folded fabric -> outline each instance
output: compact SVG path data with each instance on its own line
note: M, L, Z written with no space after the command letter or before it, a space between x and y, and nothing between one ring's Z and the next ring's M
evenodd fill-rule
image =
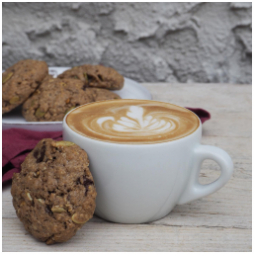
M211 117L210 113L204 109L200 108L193 108L185 107L195 113L200 119L202 124L206 121L210 119Z
M20 171L20 166L29 152L33 149L40 140L44 138L51 138L55 140L62 140L62 132L39 132L21 129L12 128L7 130L2 131L2 165L3 169L2 170L2 183L4 183L12 178L13 174Z
M26 157L28 153L32 151L32 150L41 139L46 138L51 138L55 140L62 140L62 132L40 132L14 128L12 129L4 130L2 133L2 184L4 184L12 179L13 173L16 173L20 172L20 166ZM209 119L210 119L210 113L203 109L197 108L186 108L197 114L203 123Z

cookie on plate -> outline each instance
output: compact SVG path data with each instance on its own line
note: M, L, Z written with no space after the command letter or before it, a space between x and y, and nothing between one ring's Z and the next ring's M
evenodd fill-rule
M94 185L94 181L89 169L89 160L86 152L74 143L66 141L55 141L51 139L42 139L27 157L21 165L21 172L14 174L12 182L11 194L12 194L14 207L19 218L24 225L25 229L36 238L48 244L67 241L92 217L95 209L96 190Z
M58 76L60 78L70 78L77 79L83 81L84 85L90 87L102 88L112 90L118 90L122 88L124 84L124 77L120 74L114 69L109 67L107 67L100 65L81 65L83 66L78 66L66 71Z
M94 102L99 101L110 100L117 99L121 99L121 97L115 93L110 91L106 89L94 88L86 88L86 90L92 97Z
M6 113L10 111L16 107L24 102L37 88L41 83L44 78L48 73L48 67L46 62L36 60L29 59L25 60L22 60L7 69L2 75L2 114Z
M66 113L72 109L78 106L92 102L94 101L90 93L82 89L84 85L82 81L73 79L64 79L52 78L48 77L28 100L23 104L22 109L22 114L27 121L62 121Z
M86 87L82 81L75 79L66 79L52 78L51 76L47 76L43 81L41 85L31 97L23 104L22 109L22 113L24 117L27 121L62 121L66 113L72 109L78 106L89 103L97 101L116 99L121 98L116 94L108 90L95 88L90 88Z

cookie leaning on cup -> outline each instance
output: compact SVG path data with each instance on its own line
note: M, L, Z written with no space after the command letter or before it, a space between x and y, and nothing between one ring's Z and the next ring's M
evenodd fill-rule
M124 77L120 74L114 69L109 67L107 67L100 65L80 65L82 66L77 66L64 72L57 77L60 78L70 78L77 79L83 81L84 85L85 86L89 87L102 88L112 90L117 90L121 89L124 85Z
M48 73L48 67L46 62L36 60L29 59L25 60L22 60L7 69L2 75L2 114L6 113L10 111L16 107L21 104L35 91L41 83L44 78Z
M86 152L74 143L66 141L55 141L51 139L44 139L39 142L31 153L30 152L22 164L20 173L14 174L12 184L11 193L13 197L13 204L19 218L24 225L25 229L36 238L48 244L66 241L75 235L76 231L81 228L83 224L92 218L95 208L96 188L95 190L94 181L89 169L89 161Z

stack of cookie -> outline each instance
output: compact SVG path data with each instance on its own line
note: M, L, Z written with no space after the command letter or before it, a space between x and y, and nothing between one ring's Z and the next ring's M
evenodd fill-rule
M22 114L27 121L62 121L66 113L76 107L85 104L98 101L116 99L121 99L118 95L109 90L118 90L122 88L124 84L124 78L115 69L99 65L85 65L74 67L55 78L48 74L48 67L46 63L42 61L32 60L29 59L20 61L5 71L2 75L2 83L3 87L2 100L2 114L7 113L19 105L23 104L22 109Z

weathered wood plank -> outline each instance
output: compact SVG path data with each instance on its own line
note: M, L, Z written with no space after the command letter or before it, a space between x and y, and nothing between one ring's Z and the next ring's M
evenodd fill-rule
M219 227L215 228L201 227L191 227L175 225L127 225L107 223L99 223L89 222L81 228L73 238L64 244L57 244L48 246L43 243L36 240L25 231L21 223L16 219L5 219L3 223L3 231L8 228L8 232L3 232L3 251L251 251L251 230L236 228L225 228Z

